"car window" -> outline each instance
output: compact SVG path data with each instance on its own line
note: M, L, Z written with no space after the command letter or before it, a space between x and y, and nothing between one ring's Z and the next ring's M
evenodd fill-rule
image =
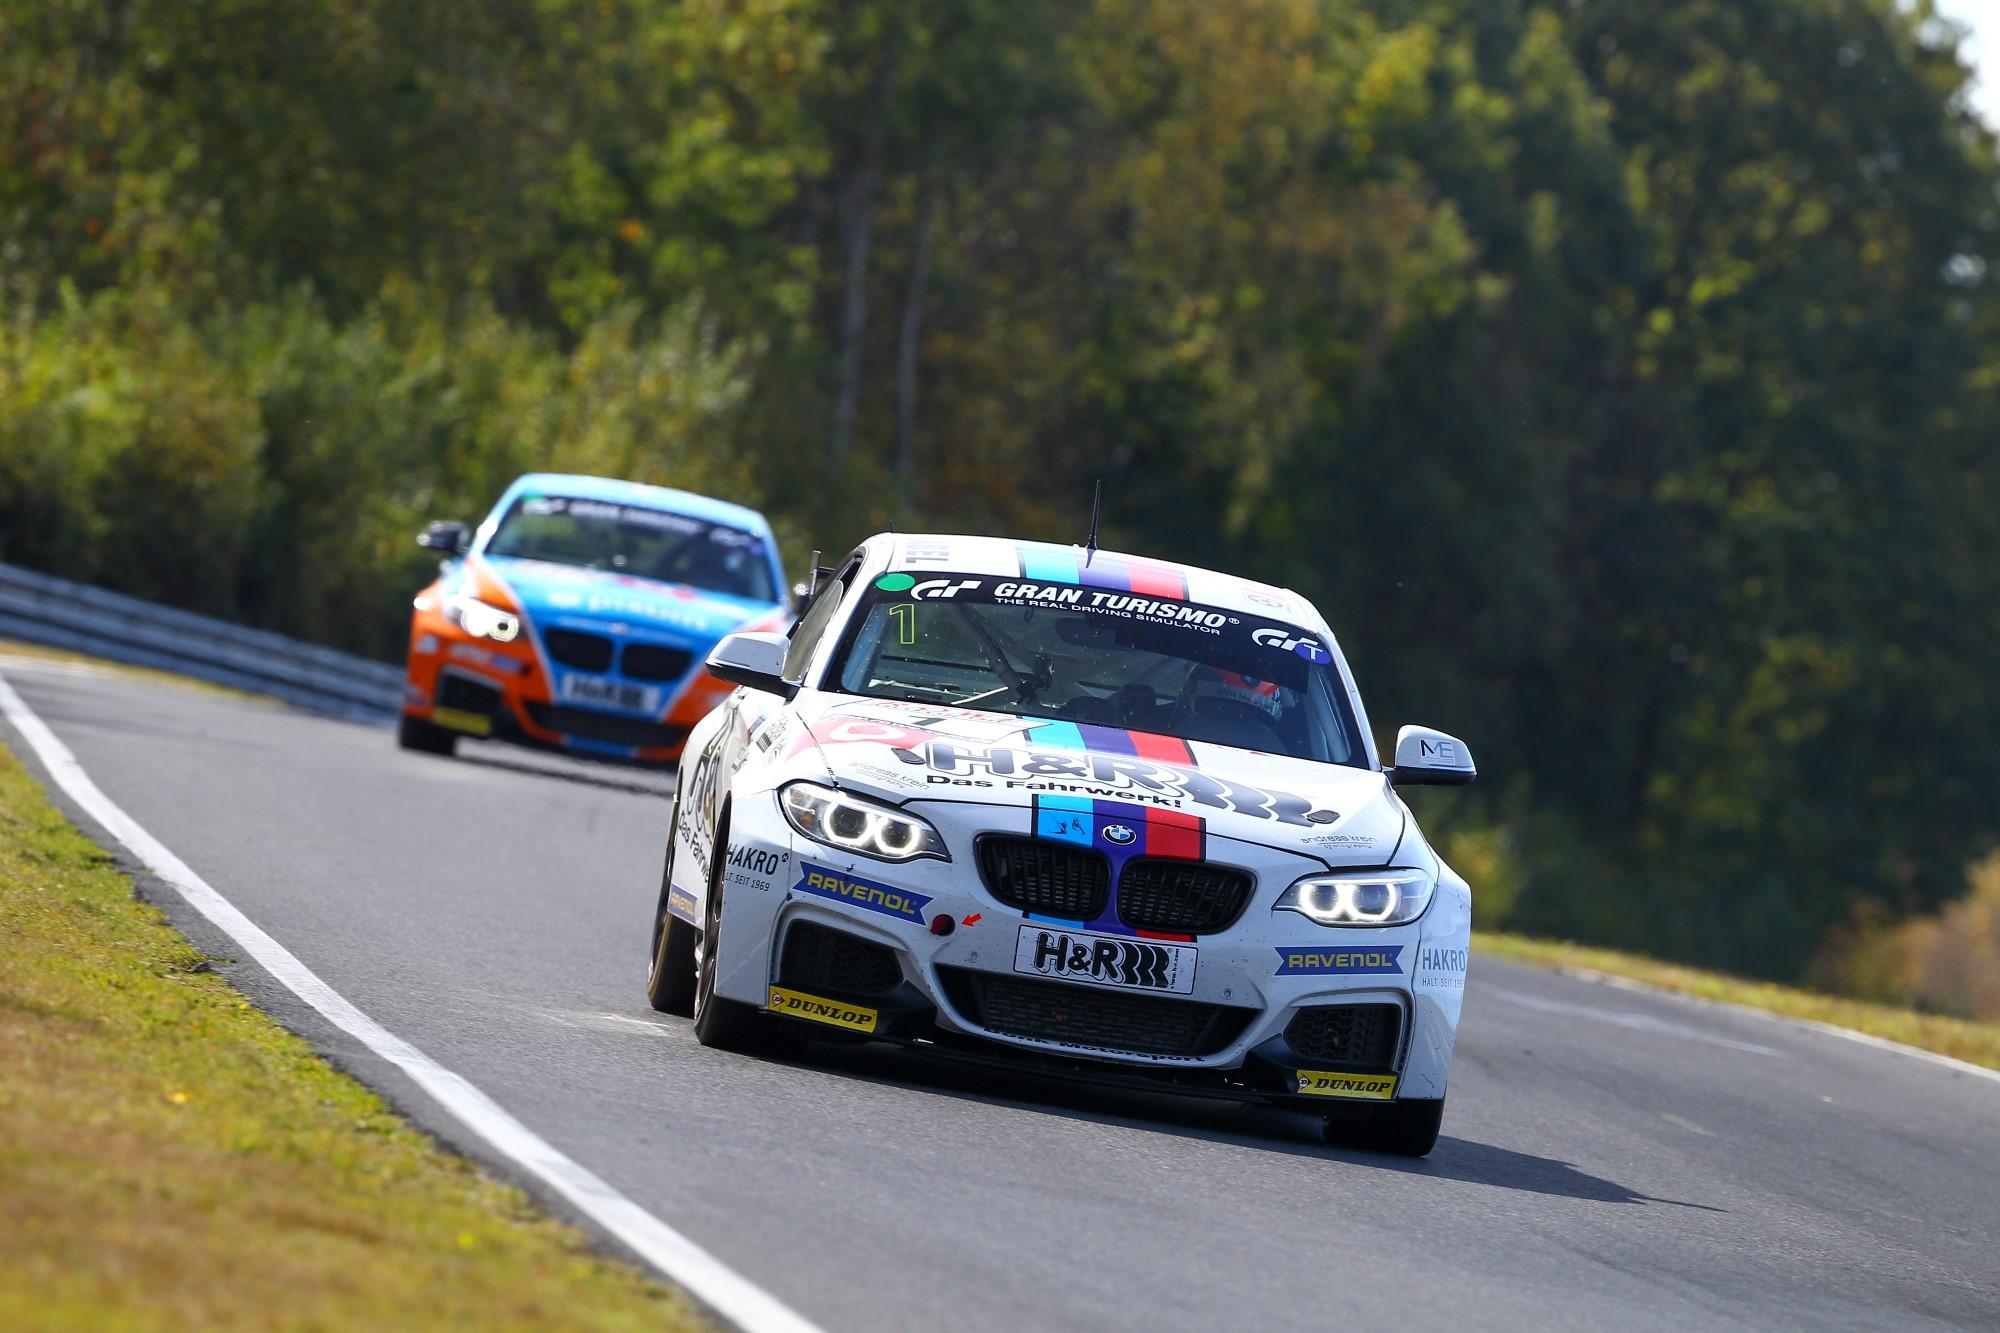
M603 570L693 587L759 602L777 602L768 543L757 533L665 510L565 496L522 496L510 507L484 550L485 555L537 560Z
M845 596L846 582L837 575L833 581L819 589L805 615L794 627L783 668L784 679L794 682L801 680L819 642L832 622Z
M1329 645L1310 629L1201 604L1051 583L946 573L917 579L892 572L869 586L833 677L844 692L1095 724L1325 762L1366 766L1365 754Z

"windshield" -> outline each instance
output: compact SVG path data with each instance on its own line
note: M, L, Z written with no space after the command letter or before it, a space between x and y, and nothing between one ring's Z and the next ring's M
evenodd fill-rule
M901 572L884 575L871 586L831 672L841 691L854 694L1092 723L1322 762L1367 765L1331 652L1319 635L1291 625L1188 602L1029 580L928 573L922 581Z
M760 535L669 511L563 496L528 496L515 501L484 550L485 555L522 558L617 572L632 576L687 585L757 602L777 602L767 546Z

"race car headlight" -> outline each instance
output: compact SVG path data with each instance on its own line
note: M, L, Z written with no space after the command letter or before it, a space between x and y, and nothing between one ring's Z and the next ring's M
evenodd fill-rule
M520 619L513 613L472 596L461 594L446 598L443 607L446 618L475 637L481 637L504 643L516 638L520 629Z
M1436 882L1428 872L1418 869L1384 869L1316 876L1295 882L1274 905L1277 909L1295 911L1323 926L1382 926L1406 923L1420 917L1429 903Z
M890 861L905 861L925 856L950 860L942 839L928 822L895 808L815 783L803 781L786 785L781 794L781 804L791 825L808 839L846 851Z

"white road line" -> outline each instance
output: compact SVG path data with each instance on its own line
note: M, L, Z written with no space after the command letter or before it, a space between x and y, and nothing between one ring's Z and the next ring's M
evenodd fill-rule
M534 1133L480 1089L387 1030L333 989L145 830L98 788L69 750L1 677L0 710L29 744L60 788L155 874L321 1016L403 1071L441 1106L503 1156L546 1185L715 1313L751 1333L819 1333L814 1325Z

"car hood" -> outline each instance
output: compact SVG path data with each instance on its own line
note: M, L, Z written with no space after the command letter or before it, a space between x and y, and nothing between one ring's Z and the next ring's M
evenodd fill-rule
M1382 865L1391 861L1404 837L1407 813L1382 773L1086 724L807 691L793 702L802 729L789 746L794 758L812 749L838 785L899 803L943 801L1050 810L1090 801L1101 815L1129 807L1135 815L1163 809L1198 819L1209 834L1295 851L1335 865Z
M774 605L674 583L666 583L609 571L510 557L483 557L481 563L512 597L520 611L536 624L584 621L622 625L625 631L710 643L758 618L768 616L779 608Z

